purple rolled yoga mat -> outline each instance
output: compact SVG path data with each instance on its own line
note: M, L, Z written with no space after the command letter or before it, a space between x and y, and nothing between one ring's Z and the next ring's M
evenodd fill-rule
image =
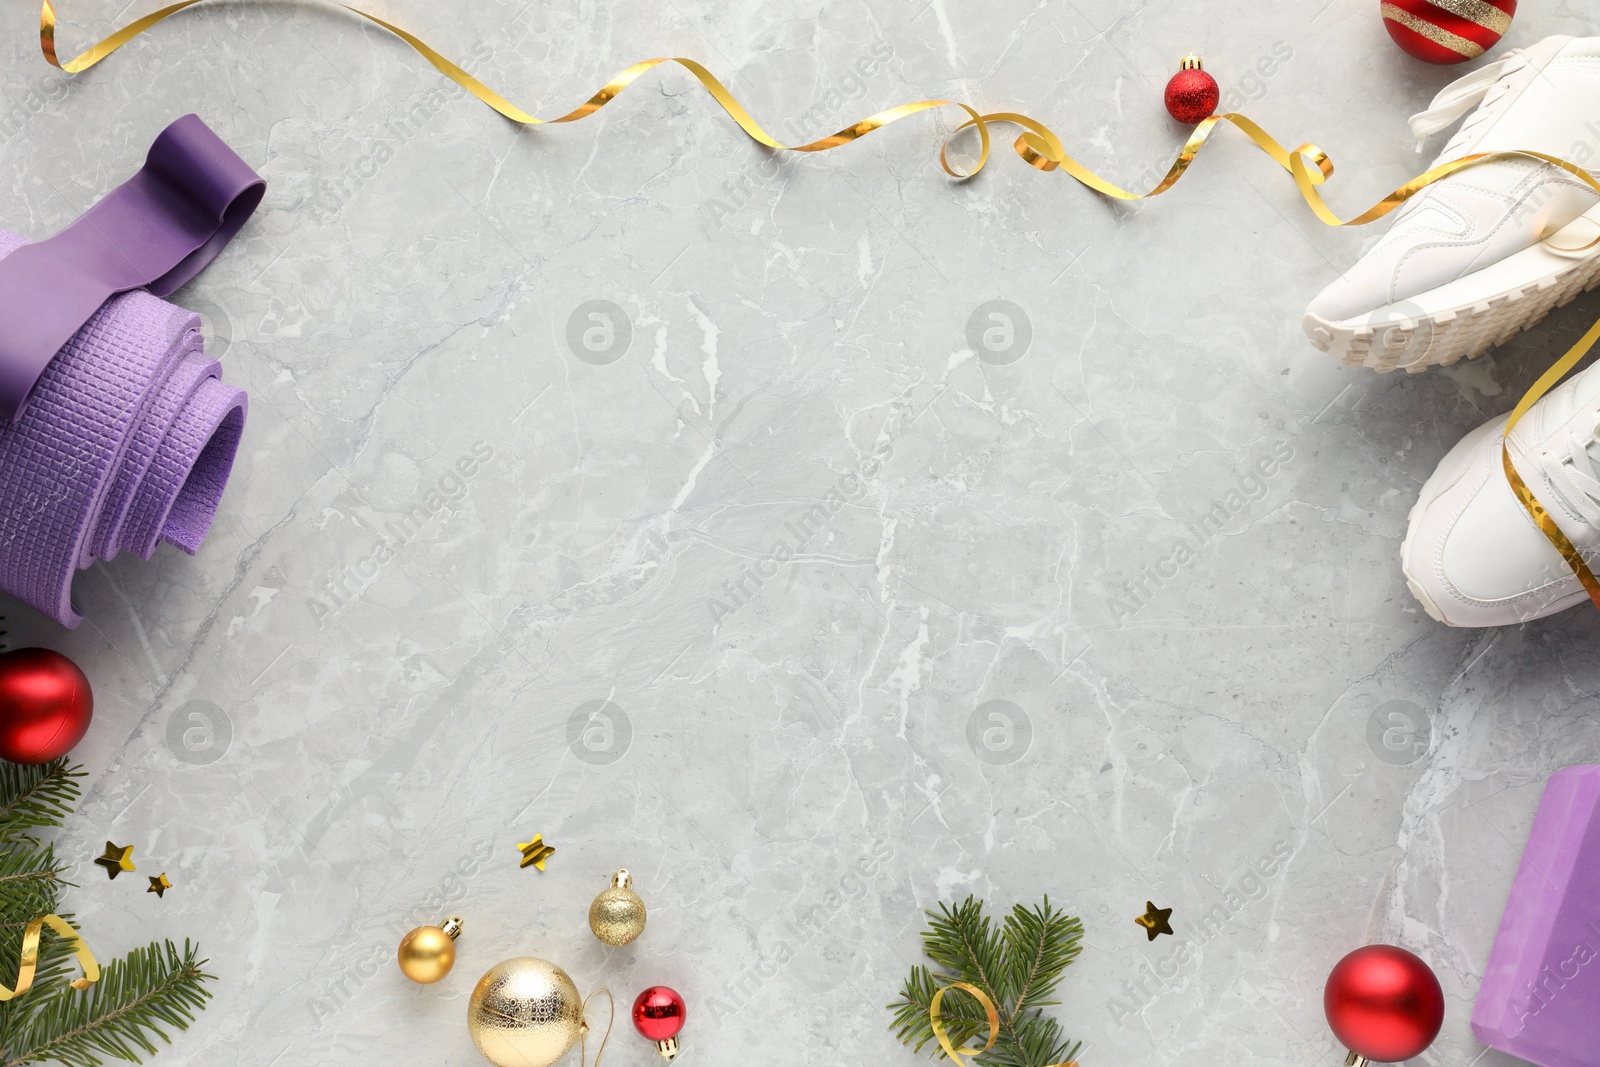
M246 394L219 381L219 364L204 357L199 317L143 290L114 296L97 310L45 367L18 417L0 421L0 588L72 628L83 620L70 601L75 572L127 549L149 558L161 540L194 554L209 529L234 460L246 415ZM0 230L0 262L27 242Z
M1480 1042L1542 1067L1600 1067L1600 766L1574 766L1554 774L1546 785L1473 1008L1472 1029Z

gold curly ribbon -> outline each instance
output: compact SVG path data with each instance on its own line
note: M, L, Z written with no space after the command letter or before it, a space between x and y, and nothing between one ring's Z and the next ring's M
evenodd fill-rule
M557 118L541 119L518 108L408 31L364 10L343 4L337 6L381 27L403 40L440 72L507 119L523 125L561 124L577 121L597 112L646 72L669 62L687 69L746 134L767 148L805 153L826 151L859 139L890 124L920 112L953 105L968 114L968 125L977 125L981 140L980 156L972 171L964 173L952 168L942 147L939 160L946 173L962 179L978 172L987 161L990 147L989 134L982 115L964 103L934 98L885 109L831 135L803 145L791 146L780 142L759 125L716 77L695 60L675 56L647 59L619 72L585 103ZM47 61L68 74L76 74L95 65L140 34L176 14L205 0L184 0L154 12L122 28L66 63L59 62L55 46L56 14L49 0L42 0L40 30L41 47Z
M1019 112L981 113L962 102L930 98L885 109L826 137L795 147L780 142L759 125L719 80L697 61L680 57L650 58L618 73L583 104L558 118L540 119L520 109L408 31L364 10L334 0L337 6L396 35L452 81L503 116L522 125L571 123L596 113L646 72L669 62L686 69L750 138L773 150L815 153L847 145L910 115L945 107L959 107L968 117L941 145L939 159L946 173L960 180L974 176L987 164L991 147L990 124L1003 123L1022 128L1012 148L1027 164L1043 172L1059 170L1104 196L1132 202L1160 195L1175 186L1219 124L1232 124L1291 176L1305 203L1324 224L1334 227L1362 225L1384 217L1420 191L1461 170L1496 161L1530 157L1564 170L1600 194L1600 185L1580 166L1544 153L1520 150L1471 154L1437 166L1402 185L1358 215L1342 220L1326 203L1317 189L1335 173L1332 161L1324 151L1309 141L1290 151L1245 115L1230 113L1208 117L1197 125L1160 182L1147 193L1133 193L1097 175L1068 154L1061 139L1045 125ZM181 0L134 21L66 63L59 62L55 44L56 14L50 0L41 0L40 42L46 61L72 75L96 65L127 42L171 16L206 0ZM1503 458L1508 480L1525 509L1571 566L1599 609L1600 586L1579 554L1517 474L1506 451ZM1522 399L1505 429L1508 434L1519 418L1567 372L1595 342L1596 328L1537 382ZM970 171L959 171L950 165L947 152L955 136L974 127L980 138L980 155Z
M520 109L408 31L364 10L334 1L337 6L398 36L445 76L503 116L524 126L575 122L597 112L647 72L662 64L675 63L689 72L750 138L775 151L824 152L856 141L892 123L921 112L949 106L961 109L968 117L941 146L940 161L946 172L959 179L974 176L986 165L990 151L990 123L1006 123L1023 128L1012 147L1022 159L1041 171L1061 170L1093 190L1115 199L1138 200L1160 195L1176 184L1219 123L1227 122L1239 129L1293 178L1303 198L1320 220L1331 226L1361 225L1383 217L1422 189L1466 167L1499 160L1530 156L1559 167L1600 191L1581 167L1542 153L1514 151L1475 154L1435 167L1393 191L1367 211L1342 221L1316 191L1335 171L1331 160L1323 150L1308 141L1291 152L1244 115L1232 113L1212 116L1198 124L1161 181L1147 193L1132 193L1102 178L1068 155L1060 138L1047 126L1023 114L1008 112L982 114L962 102L931 98L886 109L820 139L796 147L781 143L758 124L720 81L696 60L680 57L651 58L620 71L584 104L558 117L543 120ZM207 0L182 0L136 20L64 64L59 61L55 45L57 18L50 0L41 0L40 44L46 60L69 75L87 70L142 33L175 14ZM979 158L970 171L958 172L948 162L947 151L954 138L969 127L977 129L981 142Z
M1502 444L1503 469L1514 494L1537 526L1557 550L1578 578L1594 605L1600 610L1600 584L1579 551L1540 503L1517 472L1510 456L1508 441L1512 430L1529 409L1563 378L1589 351L1600 339L1600 321L1596 321L1584 336L1536 381L1513 410L1503 431Z
M970 1067L970 1061L963 1061L962 1056L975 1057L988 1051L995 1043L999 1034L999 1013L993 1001L981 988L967 982L953 982L936 990L930 1002L929 1015L933 1033L943 1051L955 1063L963 1067ZM989 1030L987 1042L981 1047L970 1046L957 1049L953 1044L942 1020L942 1001L945 994L953 989L964 992L976 999L985 1012ZM1077 1067L1076 1061L1065 1061L1050 1067Z
M71 982L72 989L83 990L100 978L100 969L94 956L83 939L66 921L51 913L32 920L24 929L16 988L10 990L0 987L0 1002L8 1001L26 994L32 987L38 963L40 940L43 927L48 926L61 937L75 943L74 950L84 971L84 976Z

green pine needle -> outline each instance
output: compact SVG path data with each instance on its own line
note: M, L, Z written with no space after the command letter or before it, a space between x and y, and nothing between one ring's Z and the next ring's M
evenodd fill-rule
M929 925L922 936L925 951L940 969L915 966L902 988L900 999L890 1005L896 1037L919 1052L931 1045L931 1054L939 1055L929 1010L936 990L959 981L981 988L996 1006L1000 1024L994 1046L977 1061L995 1067L1046 1067L1071 1060L1082 1047L1062 1034L1060 1024L1040 1009L1059 1003L1053 997L1066 969L1081 951L1082 925L1078 919L1051 907L1048 897L1032 908L1015 905L998 930L985 913L983 903L970 896L959 905L939 904L937 911L928 911ZM980 1003L958 990L941 1000L941 1015L952 1045L981 1045L988 1039L989 1023Z
M64 758L38 765L16 764L0 760L0 843L6 843L36 828L61 826L82 793L77 780L84 776L82 771L67 765Z
M182 954L170 940L163 945L152 943L102 967L100 980L81 993L67 985L37 999L32 992L12 1003L24 1007L22 1016L13 1020L15 1034L0 1051L0 1067L14 1067L44 1061L99 1067L106 1057L136 1063L158 1051L153 1036L169 1044L168 1029L185 1030L212 995L202 984L215 977L204 971L205 960L198 960L196 947L186 941Z
M171 1031L186 1029L211 996L204 983L214 980L197 957L198 948L186 942L181 953L171 941L138 949L121 959L102 963L101 979L82 992L69 985L80 974L71 941L46 928L40 944L39 960L31 990L0 1005L0 1067L52 1061L72 1067L98 1067L108 1059L137 1062L158 1051L156 1039L169 1044ZM0 762L0 983L11 989L17 979L22 933L29 921L53 912L72 922L59 908L64 868L57 860L53 846L37 839L30 831L61 825L80 796L81 771L59 760L44 765L25 766ZM94 935L83 931L92 948Z

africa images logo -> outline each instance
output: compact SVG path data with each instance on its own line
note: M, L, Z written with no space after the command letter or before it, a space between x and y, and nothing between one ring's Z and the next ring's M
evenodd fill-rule
M1178 540L1164 556L1153 564L1146 564L1136 578L1123 582L1108 602L1113 622L1120 623L1148 606L1158 592L1179 575L1223 530L1231 521L1249 510L1252 504L1266 498L1269 480L1280 473L1296 453L1289 441L1280 441L1272 446L1269 454L1256 459L1219 500L1213 500L1211 509L1194 521L1185 522L1192 540Z

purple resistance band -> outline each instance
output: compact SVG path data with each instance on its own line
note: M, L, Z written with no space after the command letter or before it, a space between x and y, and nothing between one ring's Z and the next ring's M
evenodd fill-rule
M156 296L166 296L194 277L234 237L262 200L265 182L193 113L173 122L153 142L144 167L65 229L45 241L19 248L0 261L0 415L15 421L50 361L112 295L143 287Z

